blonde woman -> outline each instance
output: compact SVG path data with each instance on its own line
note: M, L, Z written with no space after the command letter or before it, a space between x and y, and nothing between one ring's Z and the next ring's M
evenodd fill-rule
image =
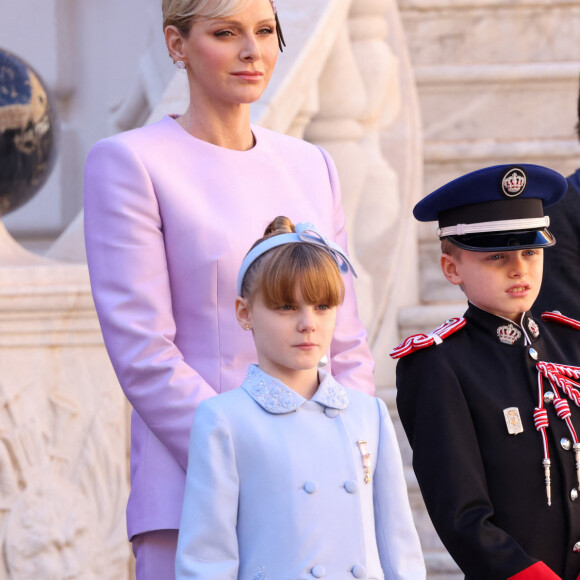
M164 31L168 50L177 67L187 71L191 102L183 115L167 116L157 123L98 142L88 156L85 177L85 224L87 253L93 293L107 349L123 390L133 407L131 445L131 490L127 511L127 526L135 555L138 580L173 578L176 544L185 480L190 430L197 405L203 400L238 386L256 353L250 333L240 330L234 314L235 278L245 250L274 215L286 215L295 221L313 221L344 248L346 241L340 190L334 165L324 151L306 142L250 125L249 105L260 97L271 77L282 41L273 2L269 0L163 0ZM344 386L373 393L373 360L368 349L364 327L358 318L351 276L346 277L346 298L339 310L327 368Z

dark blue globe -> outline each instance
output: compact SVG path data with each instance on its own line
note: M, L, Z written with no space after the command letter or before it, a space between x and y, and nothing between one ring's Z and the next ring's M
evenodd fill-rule
M0 49L0 217L23 205L33 197L46 181L53 167L56 155L56 133L53 109L44 84L32 68L20 58L5 50Z

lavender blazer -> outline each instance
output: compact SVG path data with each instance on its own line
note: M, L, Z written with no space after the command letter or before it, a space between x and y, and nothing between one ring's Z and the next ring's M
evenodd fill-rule
M237 272L246 251L276 215L286 215L294 222L307 221L346 248L345 224L336 170L327 153L311 144L254 126L255 148L242 152L225 149L191 137L175 120L167 116L160 122L97 142L89 154L85 171L85 229L87 254L93 294L107 350L120 383L133 408L131 431L131 490L127 510L128 536L157 529L178 529L181 511L190 432L196 406L203 400L240 385L249 363L257 361L252 338L239 327L234 314ZM346 299L338 314L335 338L331 346L331 371L344 385L373 394L373 363L363 326L358 318L351 278L346 277Z

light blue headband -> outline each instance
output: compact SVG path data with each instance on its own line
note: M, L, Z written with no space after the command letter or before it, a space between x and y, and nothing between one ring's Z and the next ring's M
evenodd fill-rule
M271 249L283 245L300 242L306 243L320 247L329 253L336 263L339 269L342 273L346 273L350 270L355 277L357 276L355 269L349 260L346 254L339 245L327 239L310 223L298 223L295 227L296 233L291 233L275 235L268 238L258 244L250 250L244 259L240 268L237 281L237 293L241 296L243 281L249 267L262 255Z

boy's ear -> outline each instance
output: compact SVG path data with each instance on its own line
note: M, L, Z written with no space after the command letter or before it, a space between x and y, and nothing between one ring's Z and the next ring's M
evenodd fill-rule
M235 309L237 321L244 330L248 330L251 329L251 318L248 303L246 299L238 296L235 302Z
M459 285L462 283L462 279L459 273L457 266L457 259L449 254L443 253L440 260L441 268L445 277L454 285Z

